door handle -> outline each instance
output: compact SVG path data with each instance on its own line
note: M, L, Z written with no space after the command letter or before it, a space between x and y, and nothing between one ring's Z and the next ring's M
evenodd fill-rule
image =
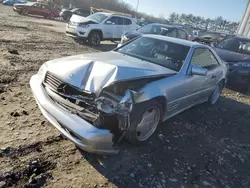
M212 79L216 78L216 75L212 75L211 78Z

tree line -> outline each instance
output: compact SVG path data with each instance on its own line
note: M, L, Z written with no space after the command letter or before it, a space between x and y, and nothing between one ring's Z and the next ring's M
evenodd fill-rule
M154 22L166 24L187 25L191 26L194 28L208 30L221 31L233 33L236 31L239 23L237 22L232 22L223 18L221 16L214 19L205 18L200 16L195 16L192 14L183 14L171 13L169 17L166 19L162 13L158 17L141 12L135 13L135 11L131 5L126 3L122 0L53 0L53 2L60 5L65 7L69 7L69 5L81 8L88 10L92 7L98 8L102 8L111 10L130 14L134 17L137 16L137 18L146 20L150 22Z
M195 16L192 14L181 14L171 13L168 20L169 24L175 24L186 25L186 24L191 26L194 28L198 28L206 30L222 31L231 33L235 33L238 27L239 23L237 22L232 22L223 18L224 17L220 16L214 19L206 18L199 16Z

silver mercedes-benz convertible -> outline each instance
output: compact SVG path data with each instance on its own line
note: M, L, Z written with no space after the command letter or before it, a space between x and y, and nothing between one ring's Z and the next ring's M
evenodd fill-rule
M205 102L212 104L216 103L225 84L228 68L226 64L222 62L212 48L204 45L184 40L154 35L144 35L110 52L87 54L67 57L46 62L41 67L37 74L31 77L30 85L38 105L44 116L65 136L73 142L80 148L86 151L101 154L111 154L119 152L117 145L124 136L131 144L138 144L148 139L155 131L158 124L192 106Z

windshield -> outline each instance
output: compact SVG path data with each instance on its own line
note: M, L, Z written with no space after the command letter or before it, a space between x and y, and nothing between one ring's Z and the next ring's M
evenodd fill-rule
M80 9L77 8L75 8L70 11L72 12L74 12Z
M106 19L108 16L104 14L100 13L96 13L94 14L93 14L87 17L87 19L89 19L95 21L99 23Z
M155 25L149 24L151 25L147 25L139 29L138 31L145 34L160 34L163 28L165 29L165 28L159 25Z
M168 68L172 70L179 71L181 68L185 60L190 48L186 46L170 42L163 40L146 37L141 37L137 39L118 49L117 51L121 53L147 61Z
M219 48L235 52L239 52L238 53L250 55L250 40L239 38L232 37L234 38L229 38L222 41L215 46L218 48Z

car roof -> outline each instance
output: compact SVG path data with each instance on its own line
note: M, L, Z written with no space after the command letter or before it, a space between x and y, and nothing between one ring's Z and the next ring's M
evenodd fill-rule
M48 4L40 2L27 2L26 4L30 5L37 4L49 6Z
M101 13L99 14L104 14L108 16L112 15L112 13L102 12L96 12L93 14Z
M110 15L115 16L117 16L125 18L132 19L131 17L122 15L120 14L114 13L100 12L95 12L98 13L105 14L107 16L112 16Z
M69 11L83 10L82 8L74 8Z
M232 34L224 32L214 31L206 31L202 34L221 34L228 35L232 35Z
M161 35L147 34L143 35L143 36L156 39L161 40L162 40L178 44L190 47L206 47L208 46L199 43L186 40L175 38L173 37L169 37Z
M250 41L250 38L246 38L242 36L238 35L234 35L233 37L232 35L232 38L243 39L249 41Z
M26 5L32 5L38 2L27 2Z
M176 26L164 24L156 23L150 23L152 24L147 24L150 25L159 26L171 28L175 28L182 29L180 26Z

